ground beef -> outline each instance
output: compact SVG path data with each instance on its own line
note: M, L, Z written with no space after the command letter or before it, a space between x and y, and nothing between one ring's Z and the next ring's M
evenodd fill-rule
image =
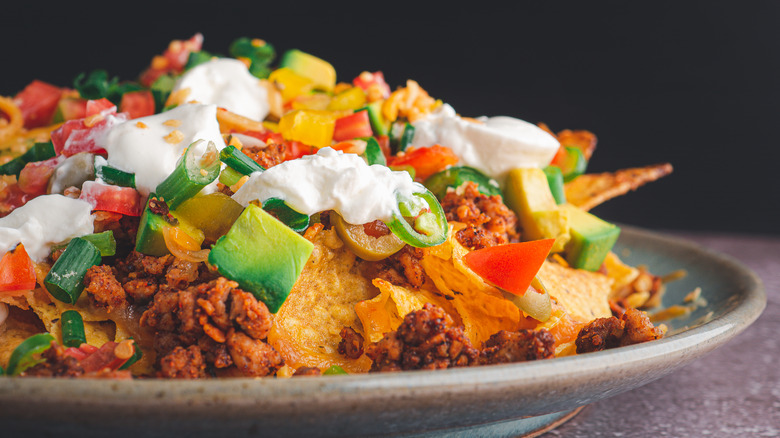
M243 375L251 377L261 377L271 375L285 363L280 354L267 343L253 339L239 331L231 330L227 336L227 344L229 351L234 363L238 369Z
M66 348L52 341L52 347L40 354L44 361L24 371L21 375L28 377L79 377L84 375L84 370L80 365L78 360L71 356L66 356L65 353Z
M371 280L375 278L380 278L393 284L415 288L421 287L425 282L426 277L421 262L425 252L421 249L406 245L400 251L385 259L375 263L366 263L362 264L361 272L363 276Z
M350 327L344 327L340 332L341 340L337 348L339 353L351 359L358 359L363 353L363 346L364 340L363 336Z
M481 360L483 364L495 364L519 362L552 358L554 354L555 340L549 331L542 329L537 331L521 329L517 332L500 331L492 335L483 345L481 353Z
M302 367L297 369L293 375L293 377L306 376L318 376L322 375L322 371L319 368L315 367Z
M97 265L89 268L84 277L84 284L90 300L96 307L104 308L109 313L116 309L125 307L127 304L125 291L117 280L114 271L110 266L104 265Z
M659 328L655 327L644 312L629 307L621 317L599 318L586 325L579 333L575 342L577 353L585 353L645 342L661 338L664 334Z
M196 281L199 276L199 267L200 263L192 262L177 258L174 258L165 275L166 282L172 287L178 289L185 288L190 284Z
M442 201L442 206L445 212L447 220L465 223L466 227L456 233L456 237L462 245L472 250L519 241L518 223L516 215L503 202L500 196L486 196L478 191L478 185L472 182L467 182L456 190L448 192Z
M267 169L283 162L286 156L287 148L286 144L282 143L269 143L266 147L262 148L258 147L244 147L242 151L261 166Z
M141 325L155 329L155 349L159 356L164 356L178 347L198 348L207 367L226 368L235 365L244 374L250 376L262 376L273 374L283 363L280 355L264 341L271 327L272 317L266 306L251 294L241 290L235 282L220 277L207 283L202 283L183 290L174 289L167 285L161 286L152 303L141 318Z
M179 346L174 349L167 355L161 358L160 363L160 369L158 373L158 377L166 378L187 379L191 379L202 378L206 376L205 371L206 367L202 356L200 350L197 346L191 346L185 349Z
M371 372L422 369L435 369L473 365L478 363L479 351L473 347L461 328L455 327L452 319L443 309L429 303L420 310L408 313L397 331L385 334L383 339L366 347L366 355L373 360Z

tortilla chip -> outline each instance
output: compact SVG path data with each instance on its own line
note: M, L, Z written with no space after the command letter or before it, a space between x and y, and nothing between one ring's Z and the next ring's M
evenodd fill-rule
M673 169L671 164L665 163L645 167L625 169L610 173L588 174L582 175L565 184L565 193L567 202L586 211L610 199L624 194L645 184L656 180L671 173Z
M323 230L316 235L312 254L288 297L276 315L267 341L284 357L287 364L296 368L303 366L316 367L324 370L334 365L341 366L346 372L367 372L372 362L365 355L356 360L347 358L337 352L337 347L341 339L339 333L343 327L350 327L362 335L363 327L354 309L356 303L373 298L377 295L376 287L359 273L359 261L337 236L335 230Z
M30 312L15 308L9 308L9 314L4 323L0 325L0 365L5 369L13 351L19 344L29 337L35 334L45 332L38 319Z
M421 309L426 302L421 296L406 288L392 284L384 280L378 278L373 280L373 284L380 290L380 294L373 299L360 302L355 305L355 311L362 322L365 340L374 343L382 339L384 334L395 330L399 327L407 313Z
M492 335L501 330L516 331L520 328L533 328L538 322L521 317L521 311L513 304L504 298L498 290L484 282L484 280L466 266L462 258L469 251L458 243L453 231L458 228L452 227L447 242L438 247L435 251L427 252L422 261L422 265L427 275L432 279L435 286L457 313L464 328L464 332L475 346L479 346Z
M611 312L608 301L609 295L612 289L613 280L603 274L565 267L549 261L545 261L538 275L550 294L559 304L563 306L571 317L580 322L585 323L601 317L611 317Z

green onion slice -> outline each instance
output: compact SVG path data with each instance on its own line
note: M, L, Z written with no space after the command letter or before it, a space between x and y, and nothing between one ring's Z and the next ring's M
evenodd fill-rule
M157 187L155 192L159 198L164 200L172 210L186 200L194 196L218 177L221 165L215 144L210 141L207 146L206 151L201 155L197 157L196 146L204 140L198 140L190 145L172 173L162 182Z
M220 160L228 166L243 175L249 175L255 172L263 172L265 169L252 159L234 146L230 145L221 150L219 156Z
M52 267L44 280L44 286L53 297L65 303L75 304L84 288L83 279L88 269L101 262L100 250L93 244L82 238L73 238L65 250Z
M87 342L85 334L84 323L81 315L78 311L72 310L68 310L63 312L60 319L61 325L63 345L67 347L74 347L78 348L82 344Z

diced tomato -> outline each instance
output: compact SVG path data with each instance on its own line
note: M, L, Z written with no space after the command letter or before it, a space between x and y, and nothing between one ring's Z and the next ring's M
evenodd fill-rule
M3 217L9 214L17 208L25 204L28 200L32 198L31 196L23 192L19 187L17 182L8 183L4 181L0 181L0 217Z
M19 108L22 114L25 128L33 128L43 126L50 124L56 109L58 103L62 95L62 89L42 81L34 80L15 96L14 102Z
M371 136L372 132L368 112L367 110L363 110L338 119L335 121L335 125L333 133L333 140L338 142L358 138Z
M97 100L88 100L86 107L86 118L97 114L111 114L116 113L116 106L106 98L102 98Z
M559 146L559 147L550 164L556 166L561 167L564 165L566 158L567 154L564 146L563 145Z
M121 359L116 357L115 350L118 344L117 342L109 341L104 344L96 351L80 361L80 364L86 373L97 372L105 369L116 370L128 360L126 359Z
M388 165L397 167L406 166L412 166L415 170L417 180L424 180L429 176L457 163L459 158L448 148L440 145L434 145L430 147L411 148L401 155L394 156L388 161Z
M96 143L106 134L111 127L128 119L126 113L112 114L111 108L105 109L100 113L105 115L96 121L92 120L92 125L88 127L85 121L90 118L65 122L61 127L51 133L51 139L56 153L71 156L80 152L88 152L101 154L105 154L105 150Z
M23 192L34 197L45 194L47 189L48 183L58 164L62 161L62 157L55 157L44 161L27 163L20 173L18 179L18 186Z
M36 286L36 277L33 263L22 244L18 244L16 248L5 253L0 260L0 292L5 292L23 290L33 290Z
M317 148L312 146L306 145L298 141L288 141L285 156L285 161L300 158L306 155L316 154L318 150Z
M275 133L269 130L264 131L245 131L241 133L258 139L262 141L267 144L272 143L280 144L284 142L283 137L281 133Z
M357 139L343 141L331 146L333 149L347 153L351 153L355 154L360 155L364 153L367 146L367 142L363 140Z
M374 136L381 149L385 157L386 161L389 161L392 154L390 146L390 141L389 136L385 135L381 136Z
M523 296L547 257L556 239L539 240L495 246L472 251L464 256L464 261L470 269L492 284L511 293Z
M92 181L88 181L83 184L81 193L79 198L88 202L93 206L93 210L113 212L131 216L140 216L143 205L140 192L132 188L110 185Z
M372 73L365 71L353 80L353 85L359 87L368 92L372 86L377 87L382 92L382 96L385 98L389 97L391 91L389 86L384 79L383 73L379 71Z
M188 60L190 53L201 51L203 40L203 34L197 33L188 40L184 41L180 40L173 40L163 54L154 58L149 68L141 74L140 83L147 87L151 86L159 76L168 72L181 73Z
M154 98L151 92L147 90L141 90L125 93L122 97L120 105L120 111L128 114L130 119L133 119L153 115L155 111L155 103Z
M76 120L86 117L86 110L87 100L85 99L74 97L65 97L60 100L58 104L57 115L58 113L59 120L63 121Z

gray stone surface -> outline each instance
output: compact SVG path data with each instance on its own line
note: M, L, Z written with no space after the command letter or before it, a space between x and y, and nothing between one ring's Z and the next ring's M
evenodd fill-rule
M756 322L730 342L706 356L664 378L640 388L588 406L575 418L559 428L544 435L551 437L744 437L780 437L780 313L780 238L764 236L745 236L681 233L667 233L677 235L714 250L733 256L755 271L763 281L767 294L767 307Z

